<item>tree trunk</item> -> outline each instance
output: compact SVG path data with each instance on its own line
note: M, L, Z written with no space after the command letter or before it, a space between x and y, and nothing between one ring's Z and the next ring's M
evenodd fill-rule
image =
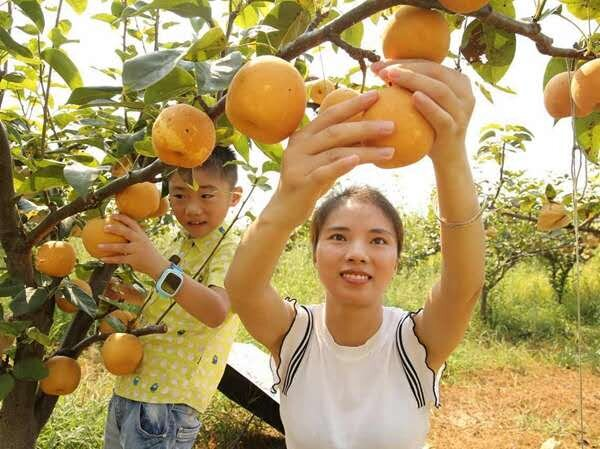
M486 323L488 323L489 316L489 312L488 297L489 289L485 284L482 290L480 301L480 318Z
M15 387L4 401L0 413L0 438L2 449L33 449L39 433L34 413L35 392L37 384L36 382L16 381Z

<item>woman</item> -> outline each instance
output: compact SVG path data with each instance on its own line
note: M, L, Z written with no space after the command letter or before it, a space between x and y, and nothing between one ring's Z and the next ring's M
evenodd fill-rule
M267 206L246 233L230 267L225 283L232 305L251 335L270 350L281 399L280 410L288 449L393 449L419 449L424 445L429 426L429 405L439 405L438 383L445 361L462 339L484 282L484 233L465 146L465 134L475 101L467 77L438 64L417 60L379 62L372 69L381 79L413 91L414 104L435 130L436 138L429 155L434 167L439 200L443 264L441 275L421 310L413 314L397 308L384 307L384 294L396 270L402 242L402 224L392 205L373 189L355 188L326 200L314 214L312 228L314 262L326 294L325 303L308 307L296 305L294 301L283 301L269 282L291 231L307 219L319 198L332 186L336 179L360 164L383 161L391 156L391 149L351 146L390 132L390 122L344 122L350 117L366 109L378 99L373 91L331 108L292 136L284 157L279 185Z

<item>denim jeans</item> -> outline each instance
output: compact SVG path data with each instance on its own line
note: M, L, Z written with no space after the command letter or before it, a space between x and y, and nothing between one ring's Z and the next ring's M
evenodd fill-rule
M134 401L118 396L114 394L110 401L104 437L104 449L191 449L201 426L197 411L193 408L183 404L157 404Z

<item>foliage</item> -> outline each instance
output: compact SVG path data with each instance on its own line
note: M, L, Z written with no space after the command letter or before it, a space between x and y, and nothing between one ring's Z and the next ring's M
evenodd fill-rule
M0 334L20 337L17 342L0 361L0 394L3 399L0 432L3 442L19 420L28 420L27 432L9 435L22 446L32 445L52 413L56 400L29 388L45 374L41 360L56 350L68 350L96 329L94 322L116 305L100 295L115 268L81 256L75 275L91 281L96 305L79 292L33 270L34 247L47 238L77 240L69 234L88 219L114 211L112 196L128 185L142 181L162 181L170 171L155 160L151 137L152 123L165 105L177 102L187 103L205 110L215 122L218 144L234 146L252 183L261 189L270 189L264 173L279 170L283 145L263 145L250 141L221 116L227 87L237 70L256 55L273 54L292 61L306 80L310 77L309 68L321 45L331 45L350 54L348 75L334 82L356 88L366 80L358 78L365 59L373 58L373 53L361 49L367 21L381 27L393 11L388 8L404 2L316 1L189 0L115 1L103 4L105 11L91 16L86 0L51 3L34 0L11 0L0 5L0 91L0 232L2 261L0 271ZM482 195L495 195L485 222L497 229L499 238L491 239L486 287L491 290L517 261L536 254L549 260L556 289L561 288L574 260L562 250L572 237L570 230L547 235L534 231L531 222L543 199L560 198L569 208L568 195L560 195L560 181L550 188L519 173L504 169L506 152L523 151L532 134L522 127L491 125L482 137L482 157L496 161L501 168L500 182L494 185L482 183ZM498 84L513 62L518 33L533 39L528 26L554 14L568 14L540 2L525 21L516 20L512 1L491 0L493 13L484 23L471 16L461 28L462 19L448 15L454 33L460 34L460 55L452 55L458 65L462 60L472 65L481 78L477 85L490 100L488 85L507 92ZM100 20L111 33L121 34L121 45L113 50L121 61L117 67L93 67L110 80L100 85L87 84L71 50L78 43L70 20L65 18L66 9L79 15L78 20ZM398 282L414 271L424 270L429 281L409 290L391 286L392 292L402 291L409 307L420 303L440 261L429 256L439 251L435 217L431 212L425 220L408 217L406 250ZM599 113L576 122L576 136L590 161L597 162ZM544 53L590 58L582 49L596 51L597 36L588 35L574 48L562 50L549 46L550 38L537 43ZM57 289L65 289L85 311L72 318L55 311L53 298ZM590 228L600 209L596 193L578 211ZM126 155L133 159L133 170L128 176L114 176L109 169ZM155 236L167 235L173 218L165 217L152 223L147 230ZM583 1L563 1L569 14L581 18L584 11ZM305 284L297 293L308 301L317 301L322 293ZM149 285L124 266L117 272L129 281ZM299 276L298 265L281 265L278 272L289 277ZM302 271L312 263L308 248L303 248ZM268 159L260 168L252 165L258 152ZM307 235L305 226L297 234L299 238ZM561 70L554 60L549 70Z

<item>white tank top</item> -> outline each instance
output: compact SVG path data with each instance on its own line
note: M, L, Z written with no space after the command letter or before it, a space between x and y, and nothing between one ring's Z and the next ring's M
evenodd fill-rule
M275 381L274 387L280 391L280 412L285 431L287 449L420 449L424 446L429 427L430 405L439 406L439 381L445 365L435 374L426 364L426 350L414 334L413 314L397 308L384 307L383 321L378 331L364 344L358 347L346 347L336 344L326 326L324 304L308 306L299 305L294 303L296 316L282 343L279 367L271 357L271 366Z

